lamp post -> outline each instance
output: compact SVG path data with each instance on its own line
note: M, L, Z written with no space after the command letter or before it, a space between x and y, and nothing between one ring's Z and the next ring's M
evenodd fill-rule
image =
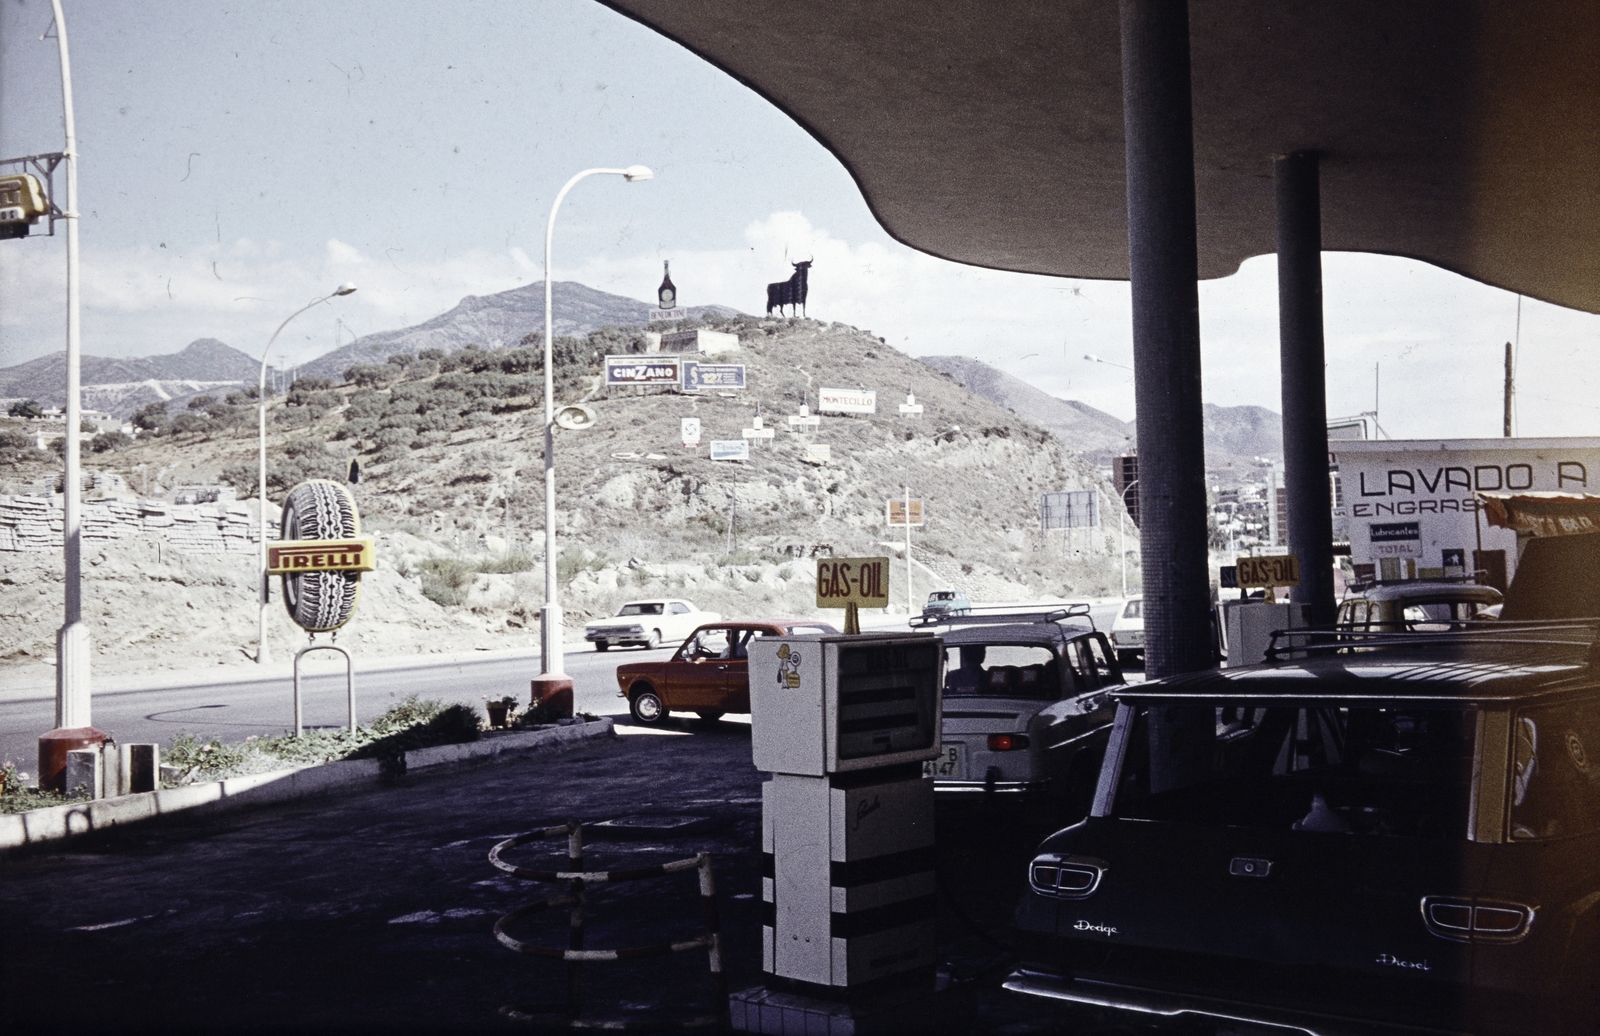
M288 323L304 312L330 298L350 294L358 290L355 284L346 282L327 295L316 298L293 313L280 324L269 340L263 353L258 382L258 481L259 537L258 640L257 664L264 664L270 660L267 633L267 609L270 599L270 584L267 569L268 530L267 526L266 411L265 378L268 357L275 340Z
M1122 589L1122 595L1125 599L1128 595L1125 531L1125 525L1128 515L1127 500L1129 492L1135 489L1138 485L1139 480L1135 479L1122 489L1121 494L1122 509L1119 513L1119 538L1121 561Z
M81 570L80 401L80 307L78 237L77 161L74 111L68 38L60 0L51 0L62 85L66 203L61 218L66 221L67 302L63 506L64 619L56 638L56 727L39 738L39 786L64 792L67 751L104 744L108 736L91 726L90 635L82 620Z
M551 276L553 233L558 210L567 193L582 179L595 174L620 175L630 182L653 179L653 172L645 166L635 165L624 168L594 168L581 171L567 181L552 204L547 222L544 257L544 460L545 498L545 602L541 610L541 676L536 682L536 702L571 684L565 677L562 638L562 613L558 600L555 525L554 413L552 280Z

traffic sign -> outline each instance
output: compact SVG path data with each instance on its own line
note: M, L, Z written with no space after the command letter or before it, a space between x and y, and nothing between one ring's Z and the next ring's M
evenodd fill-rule
M921 499L914 498L909 501L909 523L907 519L908 501L903 498L890 498L887 502L887 525L892 526L907 526L920 527L924 524L923 515L923 503Z
M816 602L817 608L845 608L851 604L861 607L886 608L888 604L889 584L889 559L885 557L818 559Z
M1237 583L1240 588L1263 587L1297 587L1300 581L1298 557L1294 555L1272 555L1274 556L1243 557L1237 558Z

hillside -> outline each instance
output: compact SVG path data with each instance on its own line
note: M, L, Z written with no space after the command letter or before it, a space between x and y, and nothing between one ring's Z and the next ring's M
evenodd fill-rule
M944 372L975 393L1010 410L1023 419L1046 428L1071 449L1082 452L1087 460L1104 465L1110 457L1137 446L1136 422L1125 422L1080 402L1053 397L1018 378L974 358L959 356L921 357L922 362ZM1208 470L1225 483L1231 477L1242 478L1259 469L1258 458L1282 462L1282 434L1280 414L1263 407L1248 405L1230 407L1207 403L1203 407L1204 437Z
M1084 453L1094 463L1107 463L1110 457L1125 452L1131 444L1132 424L1080 402L1056 398L1018 378L975 358L960 356L923 356L920 361L949 375L972 392L1012 411L1024 420L1047 429L1071 449Z
M727 359L747 365L747 392L693 396L641 390L596 391L596 368L585 359L557 369L563 401L587 395L599 418L592 430L558 433L556 449L563 600L573 627L631 597L670 592L730 615L814 615L814 555L895 555L903 534L884 527L885 500L902 494L903 479L927 505L927 526L913 532L917 597L936 586L959 586L981 601L1105 595L1119 581L1114 526L1095 536L1040 535L1039 493L1104 486L1097 471L1046 432L855 328L809 321L742 318L719 324L740 334L743 349ZM284 483L342 471L353 455L365 466L357 494L366 528L379 536L380 570L372 575L375 595L339 639L362 650L435 649L530 643L542 597L542 408L532 350L463 350L436 362L393 365L387 382L309 392L273 403L270 456ZM165 663L186 654L242 663L254 634L247 563L235 558L157 558L153 544L129 542L88 560L89 600L138 601L137 608L88 607L107 666ZM155 496L178 485L230 477L245 494L254 493L254 425L242 408L201 430L141 439L121 453L86 454L87 468L116 470ZM15 666L49 654L60 589L55 556L9 554L0 581L0 615L40 617L0 635L0 658ZM805 397L817 402L817 371L828 371L828 385L879 389L876 415L824 415L814 433L796 434L785 421ZM681 444L680 418L699 417L704 441L740 438L758 409L776 437L753 448L749 462L714 462ZM899 416L900 393L909 384L926 411L919 419ZM891 602L904 610L904 563L892 564ZM279 617L274 638L285 652L299 637ZM804 460L809 443L831 446L829 463ZM198 607L191 587L216 586ZM590 354L557 342L571 356Z
M516 346L527 333L544 329L544 286L542 281L487 296L466 296L453 309L420 324L407 328L370 334L299 366L298 373L322 377L338 377L352 364L382 362L390 355L436 348L449 352L473 343L489 350ZM604 326L638 326L646 323L651 306L645 302L600 291L575 282L555 282L552 287L555 336L585 336ZM690 318L730 316L735 312L724 306L688 307Z
M83 406L125 418L140 406L159 400L181 401L190 396L243 383L255 384L259 371L259 361L215 338L197 339L177 353L138 358L110 358L86 355L80 361ZM62 406L65 401L65 355L63 351L0 370L0 398L32 398L47 406Z

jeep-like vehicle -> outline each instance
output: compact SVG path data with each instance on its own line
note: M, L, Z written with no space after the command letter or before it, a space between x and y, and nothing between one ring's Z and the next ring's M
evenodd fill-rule
M1126 1011L1328 1036L1337 1033L1593 1034L1600 1029L1600 625L1594 619L1539 623L1488 622L1442 632L1298 630L1280 637L1263 665L1195 673L1115 690L1117 712L1090 815L1041 843L1016 918L1022 964L1005 983L1014 992Z
M941 734L942 756L924 764L924 775L933 778L938 796L995 795L1077 801L1078 817L1086 810L1115 711L1108 691L1121 686L1124 678L1106 641L1081 607L951 618L941 634L947 654Z

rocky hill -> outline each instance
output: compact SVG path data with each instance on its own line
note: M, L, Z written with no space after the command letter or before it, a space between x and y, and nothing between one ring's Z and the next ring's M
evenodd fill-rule
M557 521L564 606L574 627L631 597L672 592L729 615L814 615L814 555L892 555L892 606L904 610L903 532L885 527L885 501L909 490L926 503L927 525L913 532L914 588L919 599L934 587L959 586L980 601L1100 596L1120 582L1114 530L1068 539L1039 531L1039 494L1050 490L1101 488L1112 499L1097 470L1047 432L856 328L801 319L733 318L717 326L740 335L741 351L718 359L746 364L749 389L688 395L656 389L601 389L588 345L558 340L560 401L586 400L599 417L593 428L556 435ZM372 575L374 592L340 642L452 650L472 644L520 645L533 639L542 592L542 379L535 350L458 350L438 359L368 366L363 383L291 393L272 407L273 496L301 477L340 475L354 456L364 465L357 493L365 525L379 536L380 570ZM114 598L129 607L88 607L107 666L165 663L196 652L208 660L243 662L254 634L247 560L161 557L156 571L158 547L111 545L87 563L89 601ZM221 407L178 432L141 438L121 452L86 453L87 468L116 470L149 495L226 477L246 496L254 494L254 414ZM0 658L18 666L51 653L51 617L59 614L58 557L10 554L0 584L0 616L42 615L40 622L1 623ZM822 415L815 430L793 431L787 420L823 386L878 389L875 415ZM748 461L710 461L710 440L739 440L758 413L775 437L753 444ZM41 453L14 468L14 486L51 467ZM901 417L897 407L908 384L925 410L920 417ZM681 419L701 420L702 446L682 445ZM280 618L274 637L286 651L298 637ZM806 459L812 445L829 446L828 461Z
M472 343L489 350L516 346L527 333L544 329L544 286L542 281L491 295L465 297L453 309L413 327L370 334L298 367L298 373L323 377L337 377L352 364L382 362L390 355L436 348L448 352ZM645 325L651 306L645 302L600 291L575 282L553 282L552 291L555 336L585 336L602 327ZM688 315L693 318L732 316L735 312L727 306L688 307Z
M1046 428L1071 449L1081 452L1087 460L1103 465L1112 457L1137 446L1136 420L1128 423L1080 402L1054 397L975 358L958 356L921 357L923 363L945 372L976 394L1010 410L1023 419ZM1259 472L1262 460L1282 462L1281 415L1266 408L1250 405L1228 407L1207 403L1203 405L1204 436L1208 473L1217 481L1228 486Z
M1048 429L1067 446L1097 463L1108 463L1110 457L1125 452L1131 445L1133 425L1081 402L1055 397L1016 377L975 358L962 356L923 356L920 361L948 374L969 390L1012 411L1023 419Z
M124 418L141 406L159 400L179 401L193 395L257 381L259 361L215 338L197 339L177 353L138 358L111 358L86 355L81 358L82 403L85 408L105 411ZM0 398L34 399L47 406L62 406L65 401L65 355L63 351L0 370Z

